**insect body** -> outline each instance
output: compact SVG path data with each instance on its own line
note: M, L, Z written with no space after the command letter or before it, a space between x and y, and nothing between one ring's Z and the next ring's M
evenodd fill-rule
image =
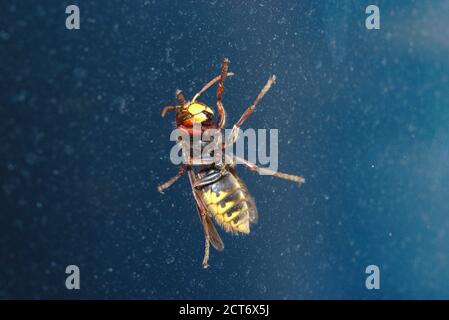
M225 59L223 63L220 75L211 80L195 95L191 101L186 101L181 91L177 90L176 95L179 105L163 107L162 117L170 110L176 110L176 126L184 132L189 137L187 145L185 141L178 141L187 155L186 161L180 168L178 174L169 180L159 185L158 190L162 192L173 184L187 171L192 191L203 227L205 238L205 251L203 261L203 267L208 267L209 251L209 243L220 251L224 249L223 243L213 223L212 219L226 231L236 234L241 233L246 234L250 233L250 225L258 220L258 214L255 203L246 186L236 173L235 168L237 161L251 170L259 173L270 174L276 177L296 182L300 184L304 183L304 179L299 176L273 171L266 168L260 168L255 164L235 156L230 161L226 161L226 152L221 153L218 160L216 154L209 157L195 157L195 150L202 152L210 144L219 149L224 150L237 140L238 130L255 108L274 82L276 77L271 76L253 103L244 113L238 122L234 125L229 140L225 141L204 138L203 133L208 129L220 130L224 127L226 120L226 115L222 100L225 78L234 74L228 72L229 60ZM199 96L215 84L217 82L217 102L218 120L215 124L213 110L203 103L196 101Z

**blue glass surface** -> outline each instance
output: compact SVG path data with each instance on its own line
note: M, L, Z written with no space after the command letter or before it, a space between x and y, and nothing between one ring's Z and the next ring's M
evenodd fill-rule
M126 1L77 1L81 15L81 30L70 31L65 28L65 7L74 1L5 1L0 4L0 173L0 298L195 299L364 299L449 298L449 64L448 1L376 1L381 13L381 30L367 30L365 25L367 1ZM270 74L276 74L278 81L246 124L246 128L279 128L279 170L304 175L307 184L300 186L238 168L257 203L260 219L249 236L235 237L220 230L227 249L221 253L212 250L209 270L202 270L203 235L186 176L163 195L157 192L157 185L177 173L169 158L174 117L160 118L161 107L175 103L174 92L179 87L189 98L218 71L224 57L231 59L230 70L237 74L226 82L225 102L230 127L250 104ZM65 267L71 263L81 267L81 290L65 289ZM381 269L381 290L365 289L365 268L372 263ZM215 90L203 99L214 107Z

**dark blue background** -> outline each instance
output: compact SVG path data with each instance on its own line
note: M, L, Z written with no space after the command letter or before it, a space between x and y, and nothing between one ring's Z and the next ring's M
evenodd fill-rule
M381 30L368 31L365 27L365 9L372 1L176 1L105 1L3 1L0 5L0 166L1 170L0 211L0 298L100 298L188 299L419 298L449 298L449 89L449 36L447 32L448 1L375 1L381 10ZM174 90L181 87L189 98L218 71L224 57L230 58L235 78L227 80L224 100L231 126L253 99L270 74L275 73L279 79L245 127L279 129L280 170L303 175L308 182L300 188L292 183L248 172L243 168L239 171L256 199L261 219L248 237L234 237L221 231L226 247L224 253L211 252L211 269L202 270L203 236L186 177L162 195L156 191L157 184L177 173L169 158L173 113L167 120L159 117L162 106L175 103ZM65 6L76 2L81 9L81 30L65 30ZM373 263L381 268L381 290L371 292L365 288L365 267ZM81 291L65 290L65 266L75 264L81 268ZM214 91L203 100L214 107Z

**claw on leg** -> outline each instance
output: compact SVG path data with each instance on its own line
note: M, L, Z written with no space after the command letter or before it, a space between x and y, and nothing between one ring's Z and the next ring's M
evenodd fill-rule
M223 128L226 122L226 114L222 101L222 96L224 92L224 82L228 74L228 69L229 59L225 58L223 62L220 76L219 81L217 87L217 109L219 116L217 127L219 129Z

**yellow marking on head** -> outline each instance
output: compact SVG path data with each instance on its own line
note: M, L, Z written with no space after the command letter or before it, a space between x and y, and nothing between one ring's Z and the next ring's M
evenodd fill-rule
M186 106L186 108L190 114L194 115L204 112L202 111L206 111L212 114L214 114L213 113L212 109L201 103L195 102Z
M201 123L207 120L208 118L205 112L207 112L211 114L213 114L213 113L212 109L201 103L197 102L194 102L184 107L185 110L192 115L193 122L194 121L198 123Z

